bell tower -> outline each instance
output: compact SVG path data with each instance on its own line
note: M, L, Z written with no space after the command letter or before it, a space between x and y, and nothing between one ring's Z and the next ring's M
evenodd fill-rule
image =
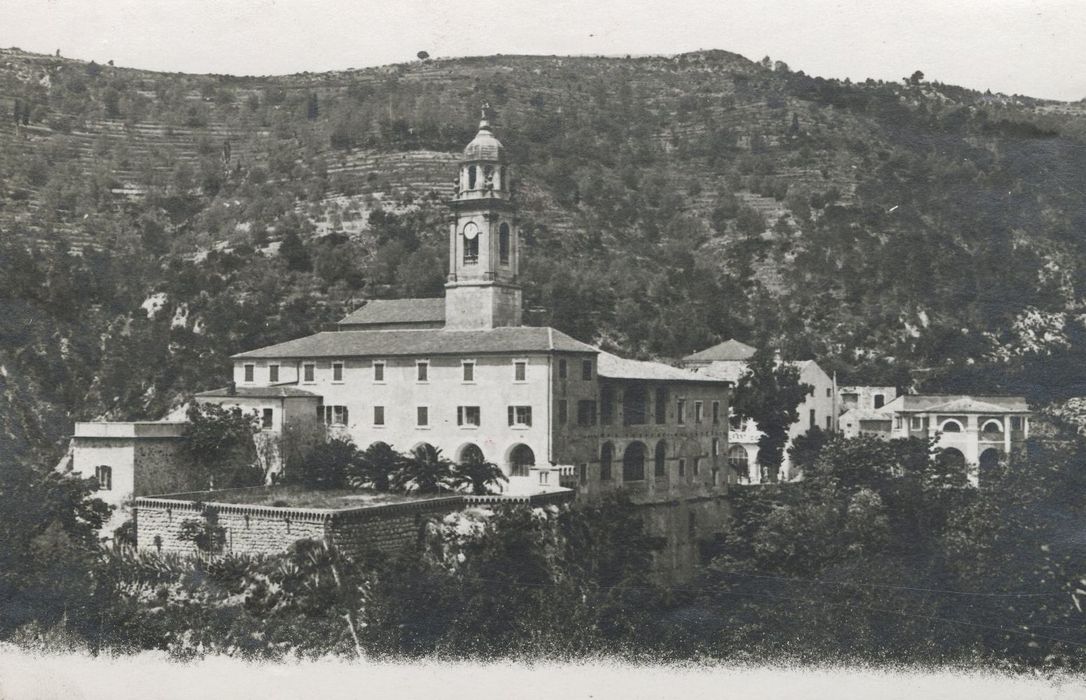
M445 328L452 330L478 330L522 325L522 292L519 282L519 241L508 168L503 147L492 132L487 114L488 106L484 105L478 132L465 149L460 164L455 195L450 202L449 269L445 299L446 315Z

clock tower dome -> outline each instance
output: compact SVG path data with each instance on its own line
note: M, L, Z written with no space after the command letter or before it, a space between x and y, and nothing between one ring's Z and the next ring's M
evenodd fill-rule
M503 146L492 133L485 104L477 135L466 147L461 160L455 195L449 204L451 209L449 236L449 272L446 287L446 328L452 330L476 330L522 325L522 292L519 282L519 263L520 249L508 167Z

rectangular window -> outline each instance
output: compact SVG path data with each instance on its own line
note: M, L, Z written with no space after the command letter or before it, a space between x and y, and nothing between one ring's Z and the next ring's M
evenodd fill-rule
M918 416L911 416L911 426L912 430L921 430L923 427L923 421L922 417Z
M95 477L98 483L98 490L108 491L112 489L112 467L105 465L100 465L95 468Z
M520 426L527 427L532 425L532 406L508 406L508 421L510 426Z
M384 406L374 406L373 420L374 426L381 426L385 425L385 410Z
M815 409L809 409L809 427L812 428L816 427L816 413Z
M680 458L678 461L678 474L680 477L685 476L686 459Z
M269 383L275 383L279 381L279 370L280 366L277 364L269 365Z
M332 380L335 382L343 382L343 370L344 366L342 362L337 362L332 364L332 373L333 375Z
M428 427L429 423L428 416L428 406L417 406L417 427Z
M586 485L588 480L588 473L587 464L583 463L579 465L579 483L582 485Z
M522 382L526 381L526 367L527 363L524 361L516 361L514 364L514 381L518 382Z
M826 388L826 393L825 391L826 398L831 398L832 396L832 389L830 388Z
M605 384L600 391L600 422L604 425L611 425L613 414L613 392L610 386Z
M269 408L264 408L262 412L262 419L261 421L262 429L271 429L273 426L273 409Z
M416 363L417 369L417 382L428 382L428 376L429 362L425 361L419 361Z
M903 425L902 416L895 416L894 423L894 428L900 430Z
M462 361L463 382L474 382L475 361Z
M712 422L715 426L720 424L720 401L712 401Z
M883 394L875 394L873 398L874 404L874 408L878 409L883 407L885 399Z
M666 423L666 409L668 397L668 393L667 389L661 387L656 390L655 398L654 413L655 423L661 425Z
M1022 426L1023 424L1021 416L1011 416L1011 429L1014 431L1018 431L1022 430Z
M346 406L338 405L324 406L324 422L328 425L336 425L345 426L348 422L348 410Z
M478 427L480 424L480 418L481 414L479 406L458 406L457 411L457 424L460 426L471 426Z
M563 380L567 378L567 363L566 359L559 359L558 364L558 370L559 378Z
M373 382L385 382L385 362L373 362Z
M244 367L244 382L254 382L254 374L255 366L252 364L245 364Z
M593 365L591 360L582 360L582 379L589 382L593 377Z
M830 416L826 416L825 421L825 430L829 431L830 429L831 431L831 418Z
M696 424L699 424L703 422L703 401L696 401L694 405L694 419Z
M677 408L677 422L680 426L685 424L685 400L679 399L676 404Z
M696 476L700 475L700 465L701 457L694 457L692 465L693 467L693 474Z
M315 365L311 363L307 363L303 365L303 381L306 382L310 382L310 383L315 381Z
M719 456L719 438L712 438L712 456Z
M567 400L563 399L558 401L558 421L560 425L565 425L568 421L568 405Z
M578 425L583 427L596 425L596 402L593 400L580 400L578 403Z

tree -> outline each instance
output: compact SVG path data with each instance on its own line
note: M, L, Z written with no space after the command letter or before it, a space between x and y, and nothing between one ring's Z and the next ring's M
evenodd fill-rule
M67 616L74 625L79 623L90 601L95 581L91 573L99 550L98 535L104 521L110 514L110 507L94 496L98 487L94 479L83 479L49 470L34 468L12 458L4 467L4 477L0 482L0 596L0 632L7 633L15 628L31 622L47 627Z
M923 81L925 76L923 72L917 69L906 81L907 83L914 86L918 86Z
M289 270L306 272L310 270L312 266L310 256L297 232L290 228L283 237L279 250L279 254L286 262Z
M334 437L328 441L315 445L302 460L296 473L287 473L288 481L297 481L308 487L329 489L344 487L348 482L348 476L359 471L362 461L362 455L349 437Z
M429 444L422 444L414 449L410 455L399 465L399 469L393 474L390 480L391 486L396 489L421 494L433 494L449 490L453 475L453 463L441 454L441 450Z
M450 483L456 488L469 487L472 494L477 495L485 495L493 492L492 488L503 482L508 482L508 478L496 464L481 459L479 454L475 453L466 460L454 466Z
M238 407L225 408L217 404L193 402L185 413L188 421L183 433L185 449L200 473L201 478L211 489L255 485L263 482L263 472L256 464L256 450L253 437L259 429L256 413L246 414Z
M426 61L430 58L430 54L427 51L423 50L417 53L417 58L422 61Z
M762 434L759 439L758 464L765 468L770 480L776 480L790 428L798 419L798 407L813 390L812 386L799 382L799 369L794 365L778 361L773 352L767 348L759 348L749 360L746 373L740 378L735 391L734 410L740 417L754 420Z
M797 436L793 441L789 451L789 457L794 468L802 473L815 462L829 438L828 434L817 425L811 427L807 433Z
M380 492L386 492L390 490L392 477L401 467L405 457L396 451L385 442L377 441L360 453L355 469L348 477L349 484L356 488L368 487Z

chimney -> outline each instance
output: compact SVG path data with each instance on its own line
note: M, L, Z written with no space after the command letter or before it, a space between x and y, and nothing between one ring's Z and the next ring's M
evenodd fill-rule
M227 396L234 396L237 394L236 387L236 382L232 380L228 383L227 390Z

